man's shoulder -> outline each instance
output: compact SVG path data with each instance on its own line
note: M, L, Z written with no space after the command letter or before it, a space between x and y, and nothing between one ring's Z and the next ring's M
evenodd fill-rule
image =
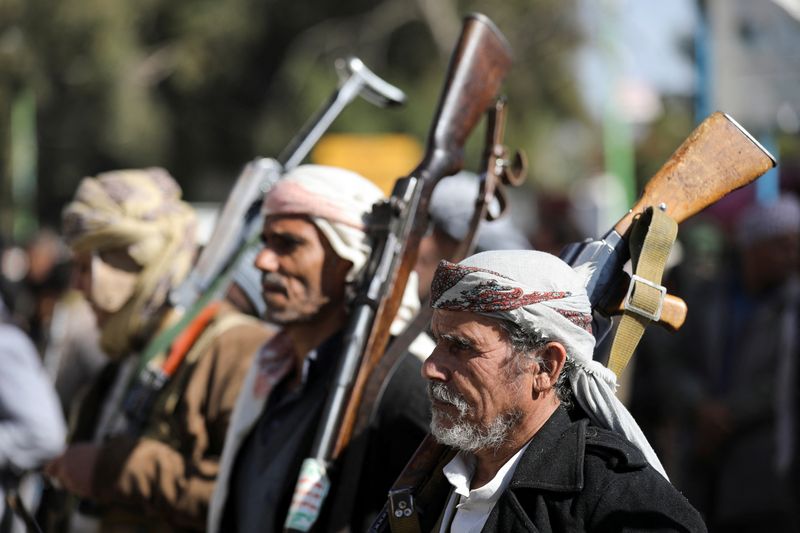
M209 326L215 329L218 335L237 336L241 336L243 333L264 339L270 338L277 332L277 328L253 316L246 314L227 302L223 301Z
M215 315L196 342L198 346L206 345L202 352L212 351L220 352L220 356L227 357L232 353L241 358L251 358L259 348L275 335L277 329L263 321L242 312L224 301Z
M617 433L591 425L587 419L569 420L562 411L552 429L557 438L548 442L553 448L550 453L541 451L541 445L527 452L530 464L520 464L511 487L520 505L543 525L559 516L558 520L584 529L625 530L647 515L654 529L694 531L705 531L700 515L679 492L647 462L641 451L623 436ZM535 514L545 501L550 511L545 516ZM567 459L572 457L577 463Z
M21 360L30 361L34 361L37 354L36 349L29 337L19 328L10 324L0 323L0 350L8 353L8 355L17 355Z
M644 469L648 464L644 454L632 443L622 435L616 432L587 424L585 431L585 454L587 458L587 465L603 466L612 471L627 471Z
M586 431L585 462L584 468L585 484L582 493L592 504L594 519L619 526L611 529L624 529L623 525L640 513L649 513L653 524L665 529L696 531L705 531L705 527L699 514L685 497L665 478L650 465L641 451L623 436L618 433L588 425Z

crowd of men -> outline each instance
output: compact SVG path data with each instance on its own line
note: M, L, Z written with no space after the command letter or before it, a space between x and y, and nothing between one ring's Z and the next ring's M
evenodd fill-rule
M183 311L170 305L169 294L186 278L196 256L195 216L174 179L163 169L119 170L84 179L63 214L63 234L71 250L75 270L73 281L96 317L105 364L70 407L68 438L56 395L33 388L45 378L25 337L0 329L0 350L5 365L20 366L20 378L0 371L0 458L4 473L41 467L46 484L36 518L46 531L283 531L303 462L310 452L344 346L355 292L372 252L372 206L386 198L374 184L354 172L329 166L302 165L286 173L263 197L261 241L251 261L241 262L223 299L211 301L161 349L151 349L153 340L176 327ZM444 492L435 505L424 510L423 529L438 531L706 531L702 516L670 482L657 454L631 414L616 397L617 375L593 358L592 310L585 287L587 274L546 252L528 250L526 238L510 226L493 239L489 225L478 242L483 251L454 264L447 260L472 212L453 208L470 205L453 192L431 202L432 227L420 250L419 288L413 275L390 333L399 336L426 298L434 309L428 335L423 333L388 377L368 429L350 446L361 460L349 463L347 452L331 470L330 486L313 530L367 530L383 509L390 488L427 433L457 453L430 477L443 479ZM146 369L163 371L169 377L146 408L130 406L139 378ZM8 420L39 422L15 435Z

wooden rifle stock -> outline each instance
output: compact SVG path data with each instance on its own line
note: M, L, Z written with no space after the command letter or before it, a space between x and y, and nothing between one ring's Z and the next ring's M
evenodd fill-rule
M434 186L442 178L456 173L462 168L464 143L483 113L495 98L511 61L510 46L488 18L475 14L466 18L459 41L450 62L445 84L428 140L425 156L410 176L398 180L389 201L373 207L371 228L373 242L372 251L347 326L344 352L337 364L334 386L327 397L310 455L304 462L285 525L285 529L307 531L314 523L326 494L311 494L305 488L311 474L320 486L328 484L326 470L342 453L351 440L364 388L373 369L382 356L390 334L390 327L400 306L410 272L416 262L418 246L428 222L427 206ZM310 507L314 509L313 517L306 510Z
M727 114L715 112L703 121L680 146L646 185L640 199L627 215L613 227L620 235L624 235L629 229L634 217L642 212L649 206L666 205L665 212L679 223L711 205L732 191L748 184L775 166L775 160L758 142Z
M610 233L617 232L625 245L634 218L650 206L665 204L665 211L679 223L712 204L730 192L751 182L775 165L775 161L769 153L730 117L722 113L715 113L697 127L666 163L647 184L639 201L614 227ZM453 450L436 442L432 436L428 435L400 475L390 491L390 502L394 494L402 501L412 501L419 512L420 531L429 531L443 506L442 497L449 488L440 469L454 454ZM600 309L607 314L616 314L625 293L627 275L621 270L624 260L610 266L615 269L614 279ZM685 304L676 297L668 308L665 302L664 313L672 313L671 321L679 327L685 315ZM389 531L389 515L392 511L388 502L369 530L374 533ZM574 265L583 263L574 259L582 254L578 251L565 260ZM614 248L619 253L626 254L628 249L621 246Z
M728 115L720 112L715 112L703 121L678 148L646 185L640 198L629 212L616 223L613 229L619 236L626 238L634 219L649 206L659 206L679 224L714 203L732 191L748 184L776 165L775 160L754 138ZM599 310L607 315L618 314L627 288L626 276L620 276L615 284L608 285L607 293L600 301ZM661 323L673 331L682 325L686 312L685 304L679 298L669 297L665 300Z
M352 436L364 388L370 375L383 353L388 342L390 327L400 306L408 278L416 262L419 242L427 226L427 205L434 186L442 178L456 173L462 168L464 143L482 115L495 99L505 75L511 64L511 50L505 38L488 18L478 13L466 17L459 41L450 62L444 88L429 135L424 158L411 175L398 181L391 199L398 200L409 197L407 192L410 187L415 188L415 195L405 202L404 227L399 240L402 245L398 261L388 279L389 293L380 301L358 372L340 427L333 457L337 457L348 444Z

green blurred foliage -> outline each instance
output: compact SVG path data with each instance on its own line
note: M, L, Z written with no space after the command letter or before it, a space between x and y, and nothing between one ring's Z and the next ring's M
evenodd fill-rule
M557 180L580 171L565 168L559 156L564 147L553 141L554 132L565 120L586 123L571 72L571 55L581 39L573 16L574 0L508 0L485 5L476 1L346 0L334 3L322 1L188 0L0 0L0 14L5 22L0 30L0 91L11 92L22 85L33 88L37 97L39 149L38 213L45 221L55 223L60 206L71 196L80 177L118 167L162 165L177 177L190 200L221 201L241 167L256 155L276 156L306 120L323 104L337 84L333 60L350 53L358 56L376 73L406 91L409 103L402 110L380 110L363 101L354 102L333 125L332 131L361 132L405 132L425 140L441 86L449 54L466 13L479 10L493 19L515 49L515 64L505 84L509 103L508 144L525 149L531 158L533 179ZM470 139L468 165L475 168L481 150L482 132Z
M360 57L374 72L405 91L409 101L403 109L379 109L360 99L347 107L330 131L366 133L407 133L425 141L442 84L447 63L464 15L475 10L490 16L514 48L514 64L504 87L509 102L506 143L529 154L529 181L540 188L561 189L602 166L600 129L587 117L579 96L573 71L573 54L582 41L575 15L576 0L510 0L488 3L471 0L344 0L334 3L321 0L291 1L225 0L0 0L0 103L21 87L33 88L37 97L38 167L37 215L46 223L57 224L60 208L71 196L81 177L117 167L164 166L177 177L190 201L222 201L243 164L257 156L275 156L329 96L338 83L333 60L351 54ZM477 171L483 136L481 124L468 143L466 167ZM662 162L668 155L655 140L645 143L646 160ZM0 143L4 144L5 120L0 128ZM680 118L674 127L686 132Z

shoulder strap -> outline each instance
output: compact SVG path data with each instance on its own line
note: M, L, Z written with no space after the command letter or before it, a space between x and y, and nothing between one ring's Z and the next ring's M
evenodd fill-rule
M677 223L660 209L649 207L637 220L632 228L629 243L633 273L630 285L624 303L624 311L616 332L610 353L608 366L618 377L622 373L632 356L648 324L660 318L666 290L661 283L666 262L677 235Z
M162 366L162 372L169 378L173 376L185 358L212 320L217 315L222 301L213 301L204 307L191 322L187 325L185 329L178 334L172 344L168 355Z

